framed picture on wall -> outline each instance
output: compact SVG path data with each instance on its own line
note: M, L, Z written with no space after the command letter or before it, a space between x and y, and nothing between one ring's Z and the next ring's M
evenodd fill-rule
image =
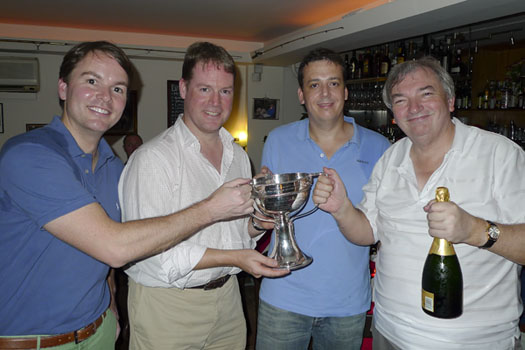
M31 124L26 124L26 132L35 129L42 127L48 124L37 123L33 123Z
M254 98L253 109L253 119L275 120L279 119L279 99L261 98Z
M106 133L106 135L125 135L130 134L137 133L137 91L132 89L129 93L125 109L120 120L110 129Z

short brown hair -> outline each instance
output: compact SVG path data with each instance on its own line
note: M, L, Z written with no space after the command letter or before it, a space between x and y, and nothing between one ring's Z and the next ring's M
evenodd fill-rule
M184 59L182 71L182 78L188 82L192 79L193 69L197 64L201 63L205 64L212 63L216 65L217 67L222 66L225 72L232 74L235 79L235 64L232 57L224 48L208 42L195 42L188 48Z

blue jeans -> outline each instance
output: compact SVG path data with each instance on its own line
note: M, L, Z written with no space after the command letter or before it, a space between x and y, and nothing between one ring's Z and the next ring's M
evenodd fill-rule
M277 308L261 300L259 304L256 347L257 350L296 350L307 349L312 336L313 338L313 350L360 350L366 318L366 313L345 317L311 317L291 312Z

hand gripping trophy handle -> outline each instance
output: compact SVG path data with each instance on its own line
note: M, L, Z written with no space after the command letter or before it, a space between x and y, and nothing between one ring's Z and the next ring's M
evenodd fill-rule
M255 214L251 215L259 220L274 223L275 233L274 246L268 257L278 260L279 268L294 270L304 267L311 263L312 259L303 253L296 244L293 221L310 214L317 210L317 206L305 213L293 216L293 213L298 213L305 207L314 178L324 173L287 173L285 174L271 174L252 180L252 195L255 201L255 207L256 211L272 219L261 218Z

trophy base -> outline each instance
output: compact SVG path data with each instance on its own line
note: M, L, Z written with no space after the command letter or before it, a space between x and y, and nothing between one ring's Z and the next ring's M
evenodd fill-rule
M305 255L302 255L304 256L300 259L296 261L283 262L279 262L279 267L273 269L278 270L291 270L289 271L300 269L309 265L313 260L313 259Z

